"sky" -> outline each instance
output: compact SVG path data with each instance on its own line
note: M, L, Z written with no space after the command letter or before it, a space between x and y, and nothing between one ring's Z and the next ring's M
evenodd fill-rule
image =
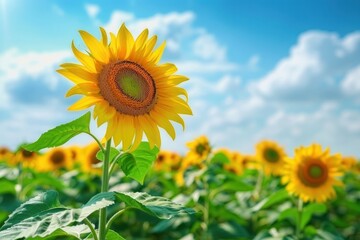
M360 13L360 1L340 1L329 0L307 1L279 0L273 1L169 0L165 1L125 0L121 1L19 0L0 0L0 144L15 149L20 143L35 141L44 131L79 117L84 112L70 112L66 109L79 98L63 96L72 84L54 71L64 62L76 62L70 50L71 41L84 52L85 48L77 30L85 30L98 37L100 25L110 32L116 32L121 24L125 23L135 37L145 28L149 29L151 35L158 34L159 44L165 40L167 45L162 62L173 62L178 68L178 74L186 75L191 79L181 86L189 92L189 104L193 110L194 116L185 116L186 128L184 132L176 125L177 136L174 142L162 131L162 148L182 152L186 150L185 143L201 135L206 135L214 147L225 147L247 153L254 153L254 145L264 139L278 141L290 156L296 147L318 143L344 155L360 156ZM91 141L87 136L78 136L68 144L85 144ZM93 127L93 132L101 138L104 128Z

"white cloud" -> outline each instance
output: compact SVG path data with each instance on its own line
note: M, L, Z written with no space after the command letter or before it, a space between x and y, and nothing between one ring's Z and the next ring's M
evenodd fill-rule
M204 33L197 37L193 44L193 50L196 55L205 60L220 61L224 61L226 57L226 48L222 46L220 46L216 39L213 35L206 33Z
M360 97L360 65L355 68L351 69L346 75L344 79L341 84L341 86L343 90L347 95Z
M192 78L191 81L187 82L189 96L194 97L214 96L214 94L221 94L229 97L236 94L240 91L240 86L241 80L239 76L226 74L219 79L215 81L206 80L202 78L196 77Z
M252 86L252 90L266 98L273 99L302 100L313 100L334 99L338 98L341 94L339 90L339 79L352 69L356 63L360 62L360 33L356 32L348 35L341 39L338 35L334 33L315 31L309 31L300 35L298 43L292 48L289 56L281 60L272 71L262 78Z
M134 18L134 14L127 12L116 10L111 15L110 19L106 24L105 26L104 26L106 30L114 33L118 33L117 32L122 23L127 23L128 21L132 21Z
M177 61L177 64L178 70L187 74L195 73L210 74L218 72L229 72L238 70L239 66L238 64L230 62L224 62L220 63L216 62L207 62L195 60L189 60L185 61Z
M0 55L0 62L2 63L0 66L0 107L7 107L10 96L9 93L9 89L25 83L31 79L35 80L39 79L51 89L55 89L57 85L59 77L55 72L56 69L62 61L70 56L70 51L37 52L32 52L22 53L17 49L10 49Z
M98 14L100 11L100 7L98 5L92 4L86 4L85 7L85 9L87 13L91 18L95 18Z

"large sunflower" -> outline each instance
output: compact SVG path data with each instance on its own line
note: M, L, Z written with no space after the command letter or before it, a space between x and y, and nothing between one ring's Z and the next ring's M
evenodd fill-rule
M333 186L343 184L335 178L341 175L341 164L340 162L341 158L340 154L330 155L328 148L324 152L319 144L314 144L308 147L301 147L295 150L295 154L294 159L287 159L283 173L282 182L287 184L286 188L289 193L299 196L305 202L309 201L324 202L328 199L335 196L335 192Z
M112 138L116 147L121 143L124 150L131 149L136 149L145 133L151 147L161 145L159 127L163 128L175 140L175 129L170 121L174 121L184 126L184 122L179 114L193 114L187 102L187 91L177 85L187 80L187 77L173 74L177 71L176 65L170 63L158 64L165 48L165 42L154 50L157 39L156 35L148 39L148 30L146 29L135 39L123 23L117 34L110 33L110 43L104 29L100 27L101 37L100 41L85 31L80 31L81 36L88 49L86 53L79 51L72 42L72 51L81 64L68 63L62 64L58 72L73 82L75 86L70 89L66 96L77 94L85 96L71 106L68 110L82 110L95 105L93 116L99 126L107 122L106 140Z
M260 142L256 145L256 155L258 160L259 160L263 167L264 173L267 175L281 175L281 170L285 162L285 159L284 161L286 155L284 149L279 145L276 142L265 140Z

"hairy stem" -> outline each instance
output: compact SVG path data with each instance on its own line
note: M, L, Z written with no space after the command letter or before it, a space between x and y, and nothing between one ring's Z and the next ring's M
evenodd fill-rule
M109 177L109 171L110 153L111 143L111 139L109 139L106 144L104 161L103 162L102 177L102 181L101 192L106 192L108 191ZM105 240L106 236L106 228L107 216L107 212L106 208L102 208L101 210L100 208L99 221L99 240Z

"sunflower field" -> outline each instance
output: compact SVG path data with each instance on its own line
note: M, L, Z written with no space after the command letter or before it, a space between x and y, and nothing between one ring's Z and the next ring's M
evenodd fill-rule
M106 239L358 239L360 235L360 167L355 158L333 154L317 145L297 148L293 155L287 155L278 143L270 141L260 142L253 153L246 154L224 148L214 149L204 135L188 143L188 152L184 155L169 151L161 150L156 157L154 152L150 170L142 183L135 181L136 177L117 171L118 165L114 165L114 172L109 182L109 191L145 192L155 196L163 196L192 210L170 217L172 212L163 212L161 219L148 209L145 210L131 202L127 207L111 205L108 210L110 214L115 214L127 209L121 216L112 222L111 231L119 234L122 238L115 236ZM37 232L36 236L28 239L91 239L89 229L83 224L34 229L32 225L20 231L24 217L35 216L48 208L50 203L59 206L70 206L75 209L82 208L96 193L101 191L101 162L97 157L100 147L95 143L86 146L57 147L42 153L33 153L22 148L12 151L4 147L0 150L1 163L0 218L2 239L20 239L33 229ZM14 226L19 225L14 234L5 233L10 223ZM88 218L95 222L98 216L95 212ZM43 216L33 222L39 224L43 220ZM15 211L19 216L9 215ZM290 160L289 164L278 164ZM142 143L140 148L148 149Z
M82 53L72 42L72 51L78 63L62 63L57 72L74 83L65 96L82 95L77 101L70 106L68 110L91 110L75 120L60 125L45 132L34 142L20 145L17 149L0 148L0 240L30 239L83 239L90 240L155 239L208 240L229 239L360 239L360 164L356 158L335 153L328 148L315 143L308 146L300 146L287 154L281 144L270 140L264 140L255 145L253 153L245 153L213 145L206 136L200 136L187 143L187 152L183 154L162 150L160 128L175 140L176 134L173 124L186 125L181 115L192 115L192 110L188 103L188 92L178 85L190 79L185 76L176 74L177 68L173 63L160 63L166 43L156 46L157 36L150 36L146 28L135 38L123 23L117 33L108 33L100 27L100 40L84 30L79 34L88 49ZM87 146L66 145L67 141L80 134L86 134L95 141ZM91 119L95 120L98 127L103 125L107 128L101 136L95 136L90 129Z

